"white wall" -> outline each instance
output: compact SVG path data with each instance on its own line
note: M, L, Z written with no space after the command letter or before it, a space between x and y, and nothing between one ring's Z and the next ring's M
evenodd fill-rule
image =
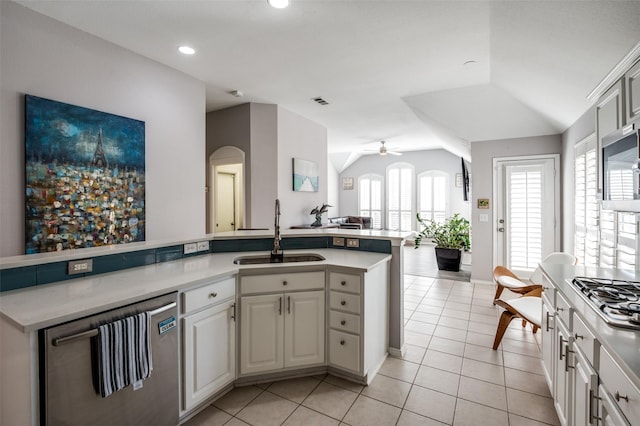
M279 139L277 118L279 110L275 104L257 104L251 103L250 108L250 153L247 165L251 170L251 179L249 183L251 188L250 196L247 200L250 227L259 228L274 228L274 218L275 200L278 196L277 180L279 176L278 169L278 147Z
M416 177L423 172L431 170L440 170L446 172L449 176L449 215L459 213L464 217L469 218L469 204L463 200L463 191L461 187L455 187L455 175L462 172L461 167L461 159L445 150L433 150L406 152L403 156L393 156L367 155L360 158L341 173L339 183L345 177L354 177L354 190L343 190L340 184L338 188L339 194L340 216L353 215L358 215L358 192L357 187L358 177L371 172L382 176L386 186L386 168L393 163L401 162L413 165ZM471 164L467 164L471 169ZM414 186L414 195L416 189Z
M329 183L327 177L327 131L325 127L278 106L277 121L278 142L277 149L277 193L281 203L281 210L282 214L280 224L284 229L295 225L310 224L315 220L315 216L309 214L313 208L327 202L328 187ZM292 178L292 158L297 158L316 162L318 166L319 180L319 192L294 192ZM327 215L323 214L323 221L326 221ZM266 211L270 213L272 209L267 208Z
M339 189L341 185L338 171L337 170L331 161L327 160L327 203L331 205L325 217L323 215L323 222L325 222L328 217L335 217L339 215L340 207L339 193Z
M472 186L473 190L472 209L472 249L473 255L471 281L492 281L493 262L494 226L493 221L479 223L479 213L488 214L491 219L495 207L493 189L493 158L548 154L558 154L562 152L562 143L560 135L546 136L478 142L471 143L471 153L473 160ZM478 210L477 205L477 198L490 198L490 209Z
M24 97L25 93L141 120L146 122L146 196L147 240L168 239L182 239L202 235L205 231L205 84L179 72L93 36L36 13L14 3L1 1L0 44L1 124L0 165L0 256L20 255L24 253Z

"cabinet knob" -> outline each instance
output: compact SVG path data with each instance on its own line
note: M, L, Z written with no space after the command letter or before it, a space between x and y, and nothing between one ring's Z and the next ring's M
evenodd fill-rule
M345 340L341 340L340 342L341 343L339 344L344 346L345 344Z
M622 398L623 399L627 402L629 401L629 399L627 395L620 395L619 391L616 391L614 395L615 399L619 402Z
M577 332L576 334L575 332L574 337L576 340L579 339L584 339L584 336L580 335Z
M340 302L342 306L346 305L346 301L344 300L343 300Z
M283 281L282 285L283 283L283 287L284 286L288 285L288 282L287 281Z
M344 286L346 285L346 281L342 280L344 281L341 281L341 285Z
M557 311L560 312L564 311L564 308L560 307L557 307Z
M209 298L213 298L217 297L217 293L215 292L213 292L209 294Z
M341 325L343 325L343 327L346 323L346 321L345 320L341 320Z

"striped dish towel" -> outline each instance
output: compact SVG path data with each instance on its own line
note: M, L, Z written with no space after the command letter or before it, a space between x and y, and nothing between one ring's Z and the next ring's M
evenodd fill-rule
M102 397L106 397L126 387L149 377L153 368L150 341L150 315L147 311L124 319L98 326L98 360L97 364L99 385L99 390Z

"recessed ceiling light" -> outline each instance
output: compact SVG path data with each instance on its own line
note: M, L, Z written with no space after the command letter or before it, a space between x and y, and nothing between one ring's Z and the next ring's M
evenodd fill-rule
M189 46L184 45L178 47L179 52L180 52L186 55L191 55L195 54L195 49Z
M289 2L289 0L267 0L269 5L273 6L272 7L280 9L285 8L288 6Z

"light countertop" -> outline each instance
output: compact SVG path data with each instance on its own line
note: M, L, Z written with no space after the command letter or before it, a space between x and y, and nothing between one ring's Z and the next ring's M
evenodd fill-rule
M217 253L192 257L109 273L0 293L0 314L23 332L29 332L85 316L91 315L160 295L192 287L241 272L253 271L262 273L285 272L298 268L307 268L332 266L350 268L360 272L365 272L391 259L391 255L378 253L335 249L311 249L307 250L289 250L286 254L303 253L318 253L325 257L325 261L259 265L237 265L232 262L237 257L269 253L255 252Z

